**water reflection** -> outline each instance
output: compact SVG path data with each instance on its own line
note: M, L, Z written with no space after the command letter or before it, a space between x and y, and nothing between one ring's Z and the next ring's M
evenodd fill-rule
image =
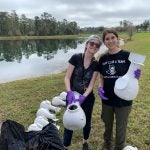
M68 39L70 40L35 40L17 41L1 41L0 44L0 61L4 61L4 60L8 62L12 62L16 60L20 63L22 59L23 55L27 60L33 54L37 54L38 57L44 56L42 57L46 59L47 60L49 60L55 57L53 56L56 55L57 51L61 49L65 53L67 53L69 49L76 49L78 43L82 43L83 41L83 39L78 40L72 39Z
M77 39L75 40L72 39L68 40L42 40L10 41L0 41L0 73L1 75L0 82L7 82L15 80L21 79L38 76L45 75L52 73L53 73L64 70L67 66L68 60L72 55L74 53L83 52L84 48L84 39Z

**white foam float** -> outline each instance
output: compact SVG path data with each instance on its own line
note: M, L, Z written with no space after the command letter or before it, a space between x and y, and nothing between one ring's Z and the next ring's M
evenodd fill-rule
M138 148L136 147L131 146L127 146L122 149L124 150L138 150Z
M73 91L74 93L75 99L79 99L79 98L81 94L75 91Z
M66 100L67 92L64 91L59 94L61 95L59 95L62 100Z
M42 101L40 104L40 108L44 108L55 112L55 113L59 113L61 109L60 107L56 107L50 104L52 103L48 100L44 100L46 101Z
M53 119L51 120L56 119L56 115L49 112L49 110L44 108L39 108L36 114L36 116L41 116L48 119Z
M66 106L66 102L62 100L60 96L56 96L54 97L53 97L52 101L52 105L57 106Z
M29 132L30 131L41 131L42 130L42 126L39 124L34 124L36 123L32 124L29 126L27 131Z
M49 125L49 123L48 119L45 118L41 116L37 116L34 121L35 124L39 124L43 127L47 125L48 123Z
M85 126L86 122L86 119L85 114L80 105L79 102L75 102L77 103L73 103L69 105L68 106L65 112L64 111L63 119L63 123L65 128L71 130L77 130L81 129Z
M117 79L115 83L114 90L115 94L119 97L125 100L134 100L136 97L138 93L139 89L138 81L134 76L134 71L141 68L139 67L143 64L145 60L145 56L139 54L131 53L130 52L129 59L131 62L130 66L129 67L128 72L123 76Z

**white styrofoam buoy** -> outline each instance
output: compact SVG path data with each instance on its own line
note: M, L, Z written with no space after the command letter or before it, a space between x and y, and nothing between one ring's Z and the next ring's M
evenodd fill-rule
M39 124L43 127L47 125L48 123L49 125L49 123L48 119L45 118L41 116L37 116L34 121L35 124Z
M29 132L30 131L41 131L42 130L42 126L41 126L38 124L34 124L36 123L32 124L29 126L27 131Z
M134 71L140 68L141 64L142 66L145 60L145 56L139 54L131 53L130 52L129 59L131 62L130 66L129 67L128 72L123 76L117 79L115 83L114 90L115 94L119 97L125 100L129 100L127 101L133 100L135 99L138 93L139 89L138 81L134 76Z
M55 112L55 113L59 113L61 109L62 108L51 105L51 102L47 100L43 101L40 103L40 108L44 108Z
M51 120L56 119L56 115L49 112L49 110L44 108L39 108L36 114L36 116L42 116L48 119L53 119Z
M57 106L66 106L66 102L61 99L60 96L56 96L54 97L53 97L52 101L52 105Z
M79 102L75 102L77 103L73 103L67 106L67 108L63 116L63 123L65 128L71 130L77 130L81 129L85 126L86 122L86 119L85 114L80 105Z
M138 148L136 147L131 146L127 146L122 149L124 150L138 150Z
M61 95L59 95L62 100L66 100L67 92L64 91L59 94Z

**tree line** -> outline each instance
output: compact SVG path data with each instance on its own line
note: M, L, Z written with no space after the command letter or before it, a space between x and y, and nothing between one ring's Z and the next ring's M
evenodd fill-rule
M94 34L95 33L101 33L105 28L104 26L94 27L90 27L80 28L77 23L77 22L74 21L70 22L65 19L61 21L57 21L52 15L46 12L44 12L39 16L35 16L34 19L27 18L25 14L21 14L20 18L14 9L11 13L5 12L0 12L0 36L41 36L60 35L72 35L86 33ZM150 31L150 20L146 20L141 24L134 26L133 23L127 20L122 20L124 21L120 21L120 26L116 27L114 27L117 31L124 32L128 32L129 36L131 37L134 31L140 32L141 31Z
M58 21L50 14L46 12L42 12L44 13L40 15L42 16L35 16L34 19L31 19L27 18L25 14L22 14L20 18L14 9L11 13L5 12L0 12L0 36L23 36L27 35L38 36L60 35L71 35L78 34L80 29L80 28L76 22L75 21L71 22L70 22L65 19L61 20L63 21Z

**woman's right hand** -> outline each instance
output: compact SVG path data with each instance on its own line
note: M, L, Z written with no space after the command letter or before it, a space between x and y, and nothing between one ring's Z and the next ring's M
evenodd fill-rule
M104 92L105 94L103 87L99 87L98 90L98 94L102 100L108 100L108 98L104 96Z
M67 92L66 101L66 106L70 105L75 99L74 92L73 91L69 91Z

